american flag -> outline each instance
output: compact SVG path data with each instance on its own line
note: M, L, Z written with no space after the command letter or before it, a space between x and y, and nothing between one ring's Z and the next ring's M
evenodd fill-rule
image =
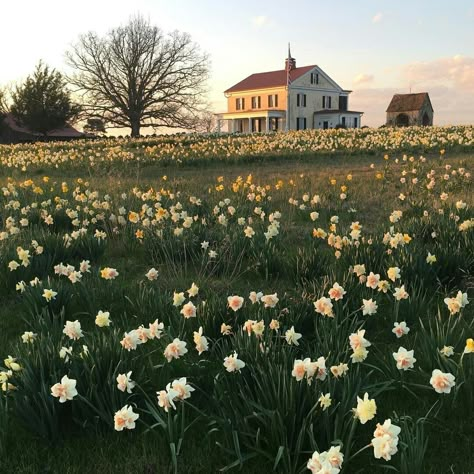
M291 75L292 63L292 59L290 49L290 44L288 44L288 57L286 66L287 72L287 85L288 89L291 84Z

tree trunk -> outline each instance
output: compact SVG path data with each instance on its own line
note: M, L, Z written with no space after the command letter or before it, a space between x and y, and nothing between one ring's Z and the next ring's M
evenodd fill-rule
M132 119L131 122L131 137L134 138L138 138L140 135L140 120L138 119Z

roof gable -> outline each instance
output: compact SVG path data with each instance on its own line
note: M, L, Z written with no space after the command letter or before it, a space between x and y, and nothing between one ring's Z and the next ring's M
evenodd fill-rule
M300 79L306 74L310 72L316 72L327 81L327 82L332 88L340 93L345 92L349 93L352 91L347 91L343 90L341 86L334 81L326 72L322 70L319 66L315 65L308 68L308 70L299 76L298 79ZM294 82L297 82L295 78Z
M429 95L426 91L422 93L404 94L395 94L392 99L386 111L387 112L406 112L420 110L423 106L426 100L433 111Z
M253 74L226 90L225 93L229 93L250 90L255 90L276 87L282 87L287 85L287 73L285 69L282 70L267 72ZM293 82L317 66L314 65L295 68L291 70L291 78Z

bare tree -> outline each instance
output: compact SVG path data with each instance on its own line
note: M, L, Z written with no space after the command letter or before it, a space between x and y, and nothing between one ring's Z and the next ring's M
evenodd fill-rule
M212 111L206 110L196 116L195 123L193 128L198 132L205 133L211 133L216 129L217 125L217 120L215 115Z
M0 144L2 141L2 135L6 127L4 120L9 110L9 108L7 102L7 94L5 89L0 88Z
M0 88L0 116L8 114L9 108L7 101L7 93L6 89L4 89Z
M203 54L188 34L176 31L166 35L157 27L153 26L141 16L129 20L129 24L111 30L105 37L99 37L93 32L80 36L79 40L66 55L69 64L77 71L70 79L71 84L82 94L85 110L92 116L102 118L108 127L130 127L132 136L139 136L141 126L192 128L199 112L204 103L205 86L208 77L209 65L208 56Z

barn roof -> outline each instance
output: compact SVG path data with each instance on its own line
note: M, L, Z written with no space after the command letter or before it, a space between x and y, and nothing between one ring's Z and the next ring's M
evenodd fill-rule
M406 112L419 110L422 108L426 98L427 98L430 106L432 108L428 92L421 92L423 93L401 94L395 94L392 99L386 111L387 112Z
M287 72L285 68L281 70L253 74L233 86L224 92L228 93L249 90L255 90L267 88L286 86L287 84ZM314 65L309 65L311 66L298 67L291 70L291 81L297 79L317 66Z
M9 114L6 114L4 120L4 124L12 130L12 131L27 134L34 136L40 136L40 134L36 132L34 132L27 128L19 124L11 113L7 113Z
M43 136L40 133L32 131L27 127L17 122L12 113L8 113L4 119L4 123L13 131L19 133L30 135L33 137L39 137ZM47 137L62 138L80 138L84 136L84 134L80 132L70 125L65 123L65 126L61 128L50 131L46 134Z

